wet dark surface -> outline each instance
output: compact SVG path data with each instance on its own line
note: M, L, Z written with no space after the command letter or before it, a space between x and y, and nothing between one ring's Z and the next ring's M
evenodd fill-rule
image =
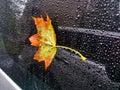
M120 70L119 72L120 68L120 64L119 59L120 61L120 55L119 57L120 53L120 35L117 33L111 32L107 32L107 35L105 31L85 29L79 28L69 28L69 29L64 27L60 27L60 30L57 31L58 44L62 45L66 45L70 47L74 47L76 49L80 51L87 57L94 61L100 62L104 64L105 64L106 68L106 69L108 72L109 77L114 81L118 81L119 82L120 80L119 78L120 74ZM119 35L116 35L117 34ZM63 36L65 37L62 37ZM69 42L66 42L67 41Z
M47 1L39 0L30 0L25 4L25 1L20 1L8 0L0 0L0 15L0 67L24 90L119 90L120 88L120 61L119 63L120 58L119 53L120 55L120 47L119 21L118 16L119 18L118 7L118 0L102 0L104 1L99 0L93 1L95 0L74 0L76 1L68 0L64 1L64 0L58 1L60 0L51 0ZM63 49L58 49L57 53L51 65L48 70L49 71L44 72L44 62L39 63L32 59L34 54L37 49L31 46L27 38L37 32L33 21L31 16L38 16L42 14L44 18L46 12L49 14L53 22L54 27L57 35L57 44L62 45L68 46L78 50L85 56L89 59L85 62L81 61L81 59L74 53L67 51ZM17 9L16 1L20 5L26 5L25 10L24 8L23 13L20 17L21 10ZM61 26L68 27L70 28L61 28Z
M22 54L21 53L21 57L24 56L23 58L28 58L31 63L25 63L15 62L13 64L13 60L9 57L6 57L5 59L0 56L1 63L0 64L1 68L24 90L64 90L69 90L67 89L74 90L114 90L119 90L119 88L120 84L112 82L108 77L106 73L105 66L101 64L97 64L89 60L84 62L76 55L67 51L60 49L58 49L57 54L55 58L52 63L47 72L44 72L44 63L39 63L35 61L34 61L29 58L29 56L25 56ZM26 47L26 51L30 51L31 47ZM5 53L4 56L6 55ZM7 68L6 66L7 64Z

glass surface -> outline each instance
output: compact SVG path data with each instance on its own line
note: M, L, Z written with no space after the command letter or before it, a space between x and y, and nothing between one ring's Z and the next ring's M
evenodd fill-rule
M0 0L0 67L24 90L119 90L120 88L120 31L120 25L119 21L120 9L120 4L119 0ZM79 51L87 58L87 61L82 61L80 57L75 53L65 49L58 48L55 57L47 71L44 70L44 62L39 62L33 59L33 57L37 49L37 48L30 45L28 38L32 35L36 33L36 28L32 16L37 17L41 15L45 18L46 12L50 17L56 33L57 41L57 45L62 45L70 47Z

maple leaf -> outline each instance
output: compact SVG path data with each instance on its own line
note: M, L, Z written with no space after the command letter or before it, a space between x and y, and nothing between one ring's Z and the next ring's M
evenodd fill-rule
M47 70L47 69L51 63L53 58L54 58L54 56L56 53L56 37L53 27L51 23L51 21L48 15L47 16L47 20L45 21L42 17L38 18L32 17L35 22L35 23L37 30L37 34L34 35L29 38L29 39L31 43L31 45L38 47L38 51L35 53L34 58L34 59L40 61L38 62L44 61L45 63L45 70Z
M68 49L75 52L76 53L80 56L82 60L86 60L86 59L82 54L75 50L71 48L64 46L56 46L56 36L55 32L51 23L51 20L47 14L46 15L47 18L46 21L41 17L43 16L36 18L37 17L32 17L35 23L37 29L37 33L33 35L29 38L30 41L32 46L38 47L38 49L34 56L34 59L40 62L43 61L45 62L45 70L47 70L47 69L50 65L56 53L57 49L57 48L61 48Z

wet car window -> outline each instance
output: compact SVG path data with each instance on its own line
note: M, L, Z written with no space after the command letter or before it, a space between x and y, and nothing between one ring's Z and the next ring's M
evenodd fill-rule
M0 0L0 68L19 86L24 90L119 90L120 88L120 29L120 23L119 19L120 13L120 4L119 0ZM56 45L59 45L67 47L72 48L72 50L67 49L58 47L55 55L50 65L46 71L45 68L45 62L43 61L39 62L33 58L38 48L31 45L31 43L28 38L37 33L37 28L34 21L32 17L40 18L42 16L46 21L46 13L50 17L56 36ZM85 61L80 58L79 56L74 50L79 52L88 59ZM46 35L46 32L44 32L45 38L53 35ZM41 52L43 56L44 53Z

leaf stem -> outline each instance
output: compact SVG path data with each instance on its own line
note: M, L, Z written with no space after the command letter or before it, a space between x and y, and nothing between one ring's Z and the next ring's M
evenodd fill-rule
M67 49L74 52L80 56L83 61L85 61L87 58L82 55L81 53L76 50L66 46L62 46L58 45L55 47L60 48L62 48Z

